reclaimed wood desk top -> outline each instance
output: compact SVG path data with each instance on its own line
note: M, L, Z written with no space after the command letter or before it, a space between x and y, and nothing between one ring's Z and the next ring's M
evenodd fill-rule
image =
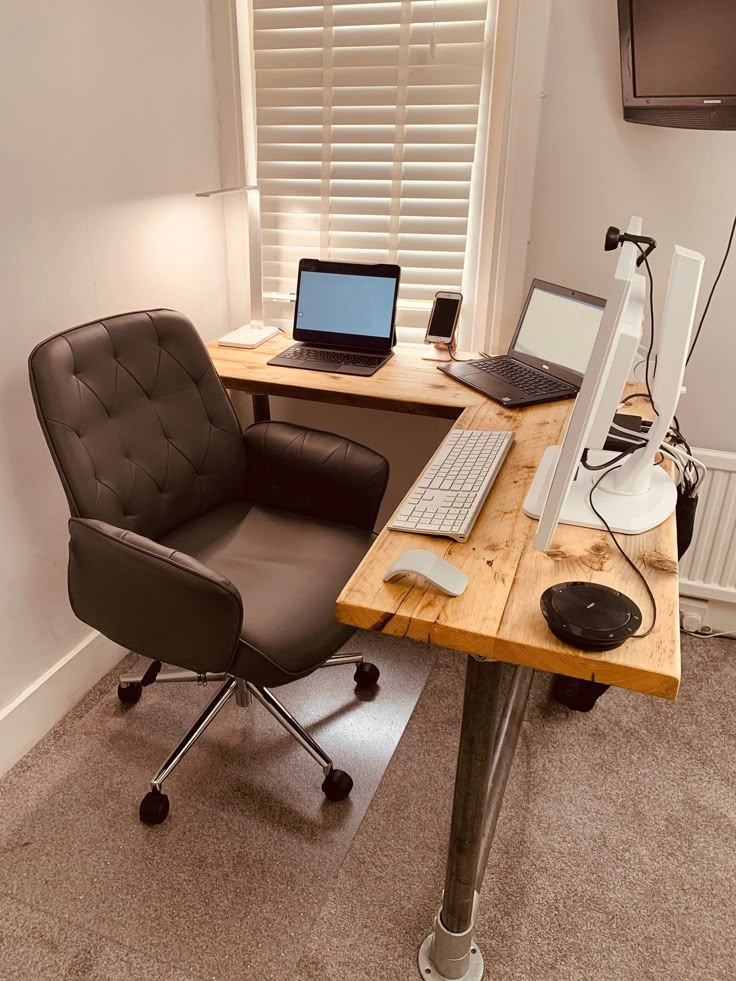
M651 621L651 604L639 579L623 560L606 532L559 525L550 552L541 553L530 546L537 523L523 514L522 503L545 447L559 442L573 402L560 402L514 410L502 407L445 376L410 346L400 346L394 358L371 379L266 366L267 359L288 345L290 339L278 337L251 352L208 345L215 365L226 386L255 394L275 394L341 404L358 405L453 418L457 428L516 431L516 438L467 543L383 529L337 600L338 619L362 628L414 639L559 674L596 681L667 698L677 697L680 673L677 555L674 516L652 531L638 536L616 536L644 572L657 601L657 625L648 638L631 639L614 651L594 655L563 644L550 633L539 609L539 598L546 587L565 580L587 580L607 584L631 596L641 609L645 628ZM462 597L446 597L412 575L391 583L383 583L383 573L402 551L423 547L451 561L468 575L469 585Z
M399 344L393 357L374 375L369 377L353 376L267 365L268 360L294 343L292 338L282 333L253 350L236 349L219 346L216 340L208 344L209 353L226 387L252 394L277 395L330 403L383 409L421 415L455 419L466 407L485 402L484 396L460 384L436 369L436 363L421 360L422 345Z

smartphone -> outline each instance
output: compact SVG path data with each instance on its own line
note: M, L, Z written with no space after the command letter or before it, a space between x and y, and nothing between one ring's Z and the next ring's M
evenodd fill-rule
M428 342L451 344L453 340L459 317L462 301L462 294L458 292L436 292L425 339Z

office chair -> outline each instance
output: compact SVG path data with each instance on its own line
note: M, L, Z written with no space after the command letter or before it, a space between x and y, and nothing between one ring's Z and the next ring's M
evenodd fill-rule
M373 541L373 527L389 475L387 460L366 447L335 435L281 422L258 422L242 432L230 400L191 321L172 310L151 310L120 315L67 330L39 344L29 357L30 381L37 414L70 506L68 589L74 614L113 641L153 660L143 674L121 676L118 696L123 703L136 703L145 687L157 681L223 681L220 689L152 780L139 812L142 822L155 825L166 819L170 805L161 785L233 694L239 706L259 701L323 768L322 790L329 800L344 800L353 788L350 776L337 768L270 690L305 677L319 667L354 663L357 689L374 688L380 672L359 655L330 656L354 631L335 619L335 599ZM162 672L162 661L180 670Z

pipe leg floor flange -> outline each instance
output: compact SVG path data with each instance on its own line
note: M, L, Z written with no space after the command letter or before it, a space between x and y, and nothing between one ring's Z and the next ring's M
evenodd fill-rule
M419 975L427 981L482 981L484 974L484 964L482 955L476 943L471 945L469 957L469 965L467 971L462 976L454 975L450 978L441 973L430 958L431 950L434 939L434 933L430 933L421 945L418 956Z

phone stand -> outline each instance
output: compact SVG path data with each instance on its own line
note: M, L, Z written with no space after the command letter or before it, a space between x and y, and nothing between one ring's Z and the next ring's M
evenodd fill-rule
M421 356L423 360L427 360L441 362L448 362L452 360L450 352L451 346L446 343L438 342L434 342L429 345Z

